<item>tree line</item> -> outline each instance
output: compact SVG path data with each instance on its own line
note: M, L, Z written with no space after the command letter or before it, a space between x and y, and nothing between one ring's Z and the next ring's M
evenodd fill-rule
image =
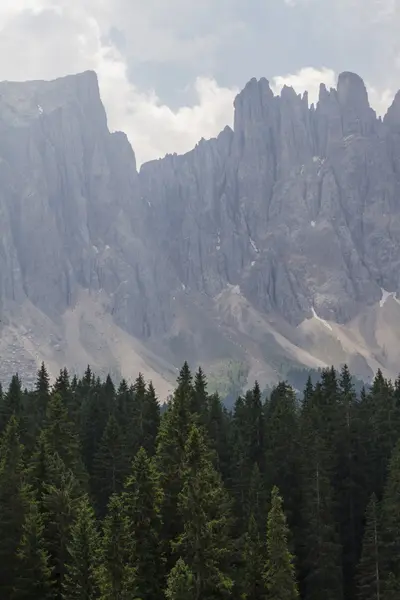
M369 390L356 395L348 367L324 369L316 385L309 378L300 402L290 385L282 381L263 399L258 384L237 399L231 412L226 409L217 394L208 394L206 377L200 368L193 376L186 362L180 371L173 396L162 411L153 386L140 375L131 386L123 379L116 389L110 376L101 381L88 367L82 378L70 377L65 368L51 386L45 365L40 366L34 390L25 390L16 374L5 391L0 388L0 596L6 600L220 600L398 600L400 596L400 379L393 384L378 371Z

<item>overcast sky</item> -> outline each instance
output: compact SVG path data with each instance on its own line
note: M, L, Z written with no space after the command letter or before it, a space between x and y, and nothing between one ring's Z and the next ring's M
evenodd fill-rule
M139 163L168 153L190 150L201 137L211 137L232 121L234 95L252 77L266 76L277 90L285 83L293 85L298 92L308 88L314 101L320 80L334 86L339 71L354 70L366 80L373 107L382 113L400 87L400 0L0 0L0 80L48 79L89 69L97 70L103 100L107 110L110 128L123 130L129 135Z

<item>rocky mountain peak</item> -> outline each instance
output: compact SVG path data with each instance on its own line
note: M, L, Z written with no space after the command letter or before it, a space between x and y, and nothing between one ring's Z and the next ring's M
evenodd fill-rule
M396 97L382 125L371 108L363 80L353 73L340 74L336 90L321 85L318 105L309 109L307 93L300 95L287 86L276 97L266 79L252 79L235 100L234 129L226 128L214 139L201 141L191 152L146 163L137 174L134 153L124 133L109 133L95 73L88 72L50 82L0 83L0 209L2 233L0 240L0 347L5 355L10 344L18 361L53 358L53 364L79 369L88 364L113 369L128 376L140 370L170 379L185 358L210 370L234 362L263 384L282 376L294 365L320 366L348 362L361 377L380 367L393 374L400 337L400 307L395 293L400 292L400 147L399 143L400 93ZM3 366L9 374L17 370L13 361Z

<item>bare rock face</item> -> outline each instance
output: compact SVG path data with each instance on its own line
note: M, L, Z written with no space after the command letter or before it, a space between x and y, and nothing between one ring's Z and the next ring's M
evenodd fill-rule
M109 133L95 73L88 72L50 82L0 83L0 348L2 355L12 348L1 370L8 377L24 360L27 365L44 359L79 370L90 360L94 366L133 376L138 363L122 357L116 339L134 351L150 374L160 373L169 383L183 358L202 363L208 368L232 360L246 365L249 376L265 381L285 375L288 366L352 363L362 376L379 366L392 375L396 369L395 347L400 338L400 306L397 301L400 279L400 92L382 122L370 107L364 82L354 73L341 73L336 90L321 86L318 105L309 107L307 94L300 96L287 86L275 97L267 80L251 80L235 100L234 129L225 128L216 139L201 142L189 153L147 163L137 172L134 154L124 133Z

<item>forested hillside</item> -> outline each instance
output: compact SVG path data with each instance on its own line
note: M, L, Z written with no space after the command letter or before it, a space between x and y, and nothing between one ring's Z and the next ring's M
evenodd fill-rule
M18 375L0 395L0 596L2 600L213 600L225 598L248 600L399 600L400 596L400 379L392 384L378 372L369 391L356 395L348 368L323 370L319 383L307 382L301 403L290 386L282 382L264 399L258 385L237 400L231 413L223 406L217 394L208 394L206 377L200 368L193 377L186 362L180 372L174 394L165 411L161 411L154 388L140 375L131 387L123 380L116 389L110 377L101 382L89 368L81 379L71 378L64 369L52 387L44 364L38 374L34 391L24 390Z

